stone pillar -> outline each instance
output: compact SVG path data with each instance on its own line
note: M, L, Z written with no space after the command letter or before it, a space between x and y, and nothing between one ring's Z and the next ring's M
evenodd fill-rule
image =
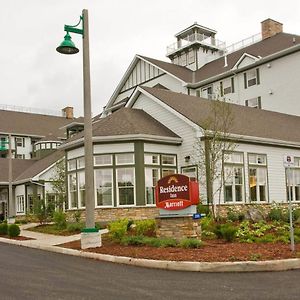
M166 238L173 238L179 241L185 238L195 238L201 240L201 225L199 220L194 220L191 216L165 217L156 217L157 229L157 237Z

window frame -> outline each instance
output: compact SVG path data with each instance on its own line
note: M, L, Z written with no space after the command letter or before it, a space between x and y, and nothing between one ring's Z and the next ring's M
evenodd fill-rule
M135 171L135 167L127 166L129 167L122 167L116 168L116 189L117 203L117 207L132 207L136 206L136 180ZM133 202L132 204L120 204L120 188L118 178L120 169L121 170L125 170L127 169L132 170L133 172L133 176L132 180L133 184ZM132 187L121 187L121 189L127 189L132 188Z

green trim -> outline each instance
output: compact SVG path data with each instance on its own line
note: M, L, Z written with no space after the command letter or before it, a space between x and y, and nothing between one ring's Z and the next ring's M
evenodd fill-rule
M85 228L80 231L83 233L97 233L100 231L96 228Z
M139 141L134 143L135 157L135 174L136 194L136 205L146 205L145 194L145 178L144 157L144 143Z

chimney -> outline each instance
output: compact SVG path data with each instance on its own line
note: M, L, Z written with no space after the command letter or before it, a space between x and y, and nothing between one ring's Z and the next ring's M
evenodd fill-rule
M262 39L265 39L275 35L279 33L283 32L283 24L269 18L261 22L261 27Z
M63 116L67 118L65 119L72 119L74 118L73 113L73 107L66 107L62 109Z

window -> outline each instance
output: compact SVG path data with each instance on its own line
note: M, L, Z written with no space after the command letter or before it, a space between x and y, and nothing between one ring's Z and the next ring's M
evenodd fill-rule
M45 143L42 143L41 145L41 149L45 149L46 146Z
M25 147L25 139L21 137L16 137L16 141L15 139L16 145L18 147Z
M161 155L162 165L166 165L175 166L176 164L176 156L174 155Z
M46 149L51 149L51 143L46 143Z
M112 165L112 155L96 155L94 158L94 163L97 167L98 166Z
M85 173L83 172L78 172L77 175L78 181L79 197L79 207L85 207Z
M70 208L77 208L77 184L76 173L73 173L68 175L69 194L69 198Z
M212 99L213 99L213 95L212 86L207 86L209 87L205 87L201 89L201 95L203 98Z
M250 70L245 73L244 74L244 85L245 89L252 86L260 84L260 82L259 69L252 69L254 70Z
M22 195L18 196L17 197L17 213L25 213L25 205L24 196Z
M33 213L33 200L34 198L32 194L29 194L27 200L27 213Z
M189 167L184 167L181 169L181 173L184 175L188 176L188 177L197 179L198 177L197 172L197 168L196 166L193 166Z
M52 149L56 149L58 146L58 144L56 143L52 143Z
M294 168L290 168L288 171L286 168L286 175L287 195L287 202L289 199L289 191L290 193L291 201L300 201L300 167L300 158L296 158L295 156L294 161Z
M18 159L25 159L25 154L16 154L15 158Z
M118 202L120 206L129 205L134 205L135 201L134 196L134 169L132 168L120 168L122 169L117 169L117 184Z
M261 97L255 97L257 98L252 98L245 101L245 106L248 106L249 107L261 109Z
M145 177L146 195L146 203L147 205L151 205L155 204L155 187L159 178L159 173L160 173L158 168L145 168Z
M182 66L186 66L187 64L187 53L183 52L182 52L180 57L181 63Z
M145 164L150 165L159 165L159 155L157 154L145 154L144 156L144 160Z
M37 150L35 151L40 150L40 144L36 144L38 145L35 145L35 150Z
M77 160L77 167L78 169L86 167L85 166L85 158L83 157L79 158Z
M113 198L113 174L112 169L98 169L96 170L95 171L95 178L96 198L96 206L112 206L113 204L112 200Z
M134 164L134 154L132 153L127 153L123 154L117 154L116 157L116 163L117 165Z
M249 176L250 196L250 200L256 202L263 202L268 201L268 197L267 190L268 192L267 179L267 178L266 155L262 154L249 154L248 158L249 162Z
M230 153L225 153L224 158L224 202L244 202L244 164L243 153L239 152L232 152Z
M230 93L234 93L234 78L232 77L233 78L228 78L223 81L221 87L222 85L223 91L223 93L221 94L225 95Z
M68 162L68 171L71 171L76 170L76 160L74 159L70 160Z
M174 174L176 173L176 169L162 169L162 177L163 177Z
M188 53L188 64L191 64L195 62L195 54L193 49L190 49Z

